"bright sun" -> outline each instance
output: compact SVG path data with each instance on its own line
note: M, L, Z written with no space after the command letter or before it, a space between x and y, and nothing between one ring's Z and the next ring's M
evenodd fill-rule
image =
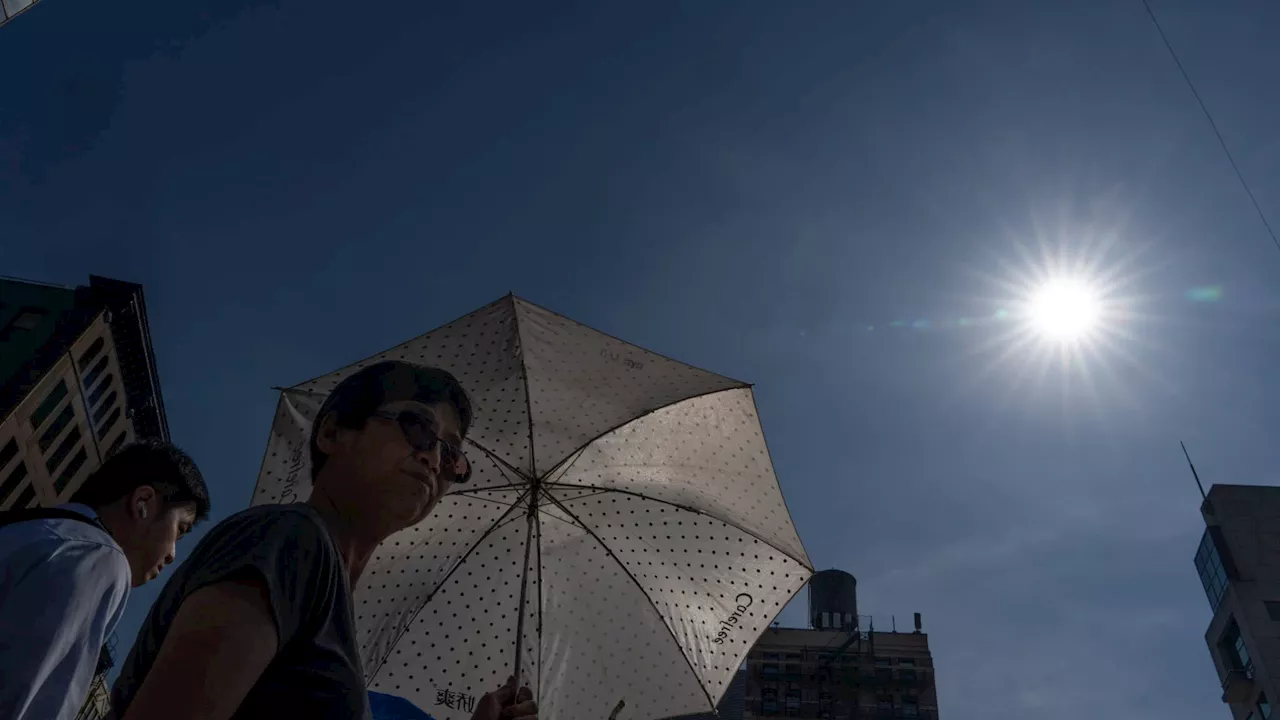
M1099 294L1084 281L1070 278L1052 278L1036 289L1032 295L1028 308L1029 319L1035 331L1046 338L1062 342L1083 340L1098 326L1101 310Z

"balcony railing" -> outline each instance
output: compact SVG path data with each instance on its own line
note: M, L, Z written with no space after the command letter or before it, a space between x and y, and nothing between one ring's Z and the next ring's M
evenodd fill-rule
M1223 683L1223 693L1222 698L1223 702L1233 705L1241 705L1251 702L1254 688L1253 675L1253 667L1238 669L1229 671Z

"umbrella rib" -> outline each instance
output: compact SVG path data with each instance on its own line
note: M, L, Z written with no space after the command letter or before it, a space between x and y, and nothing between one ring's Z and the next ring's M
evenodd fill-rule
M476 497L465 493L453 493L453 495L457 495L473 499L502 505L510 507L520 507L518 498L514 503L509 503L489 498ZM543 509L539 509L539 515L549 517L572 527L581 527L574 523L559 517L549 514ZM589 495L595 495L601 493L592 493ZM579 497L572 500L582 499Z
M488 486L476 488L465 487L465 489L461 489L456 493L450 493L454 494L474 493L484 491L501 490L528 487L529 483L522 481L520 482L503 485Z
M519 477L524 478L526 477L523 472L507 461L499 456L493 451L473 440L469 438L465 441L478 449L496 465L500 465L499 470L503 474L504 478L507 477L506 472L502 472L502 466L508 469Z
M425 333L414 336L386 350L348 364L336 370L303 381L287 389L318 395L325 395L329 393L320 393L302 388L302 386L310 384L329 376L360 364L371 361L384 355L390 355L392 350L396 350L412 341L417 340L460 321L470 316L484 311L508 299L509 295L495 300L476 310L458 317Z
M260 478L266 467L267 460L270 454L272 444L270 438L264 449L262 460L260 464L259 476ZM276 414L279 414L281 406L285 399L283 390L277 402ZM251 506L259 489L256 482L255 486L251 492L250 501ZM273 423L274 426L274 418Z
M640 413L599 433L585 442L551 468L546 475L548 477L572 456L580 455L587 448L602 438L630 424L641 420L666 408L689 401L732 390L750 389L751 385L737 381L731 381L738 384L728 387L720 388L680 398ZM576 457L572 460L576 463Z
M692 662L681 646L679 640L655 603L626 565L616 555L612 550L596 533L592 528L585 523L548 492L543 491L546 497L582 527L618 565L648 602L663 625L668 631L676 647L688 665L697 683L707 699L710 711L715 713L715 704Z
M808 563L797 558L756 533L735 523L716 516L700 509L621 488L612 488L593 485L556 483L544 483L554 488L594 489L603 492L615 492L648 500L707 517L723 523L755 539L809 570L814 571ZM582 498L573 498L565 502L570 502Z
M441 580L431 591L414 612L404 627L410 626L439 590L465 562L468 557L494 532L501 526L506 518L517 507L513 505L498 518L491 527L476 540L474 544L463 553ZM368 679L369 684L375 678L389 657L400 637L398 636L390 644L386 652L379 661L375 669ZM528 490L524 495L528 496Z
M516 507L517 500L514 502L505 502L501 500L497 500L490 498L486 498L473 495L466 492L459 493L451 493L454 495L467 498L501 505L509 507Z
M562 502L569 502L581 500L610 492L613 490L596 490L583 495L577 496L570 498L562 498ZM581 488L585 490L590 488ZM557 486L558 487L566 487L564 486Z
M525 344L522 339L520 329L520 313L516 305L513 293L511 305L513 322L513 330L518 348L521 377L524 389L528 427L529 455L529 477L534 478L538 477L535 452L534 429L534 423L531 405L531 395L527 364L525 360Z
M703 373L732 382L738 383L743 386L749 386L743 382L670 357L627 341L609 333L602 331L547 308L520 297L512 295L512 297L520 302L536 308L570 323L576 326L584 328L592 332L637 349L654 356Z

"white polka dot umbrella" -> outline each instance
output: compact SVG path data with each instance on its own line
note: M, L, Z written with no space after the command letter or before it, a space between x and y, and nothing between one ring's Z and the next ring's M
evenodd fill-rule
M345 376L371 363L394 358L440 367L455 373L474 400L475 416L466 445L475 470L470 484L455 486L427 520L390 538L377 550L356 591L358 638L370 689L404 697L441 719L468 718L477 698L515 673L534 690L543 718L603 720L624 700L618 720L642 720L709 711L723 694L752 644L813 572L778 488L749 386L669 359L605 335L510 295L450 324L353 365L282 391L253 503L303 500L311 493L307 448L312 419L329 391Z

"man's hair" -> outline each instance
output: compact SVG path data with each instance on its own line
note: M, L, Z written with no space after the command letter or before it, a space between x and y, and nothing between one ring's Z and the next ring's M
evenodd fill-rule
M465 437L472 420L472 407L470 399L456 378L446 370L400 361L385 361L368 366L342 380L327 397L315 419L310 438L311 475L314 482L328 457L318 447L317 436L322 420L330 413L334 414L337 425L344 428L359 429L384 403L402 400L414 400L427 404L446 402L453 406L458 413L461 434Z
M210 501L207 487L200 471L190 456L171 443L154 440L145 440L126 445L106 458L102 465L89 476L71 498L71 502L84 504L98 509L127 496L139 487L152 486L166 505L191 504L195 506L196 522L206 519L210 511Z

